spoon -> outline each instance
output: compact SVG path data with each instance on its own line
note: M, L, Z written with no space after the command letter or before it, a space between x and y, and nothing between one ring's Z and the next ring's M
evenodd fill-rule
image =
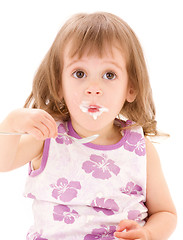
M69 135L65 133L64 134L62 133L58 133L58 136L66 136L73 140L75 141L73 142L83 143L87 143L92 141L96 139L99 135L100 134L97 134L87 137L79 139L76 138ZM13 132L0 132L0 135L28 135L29 133Z

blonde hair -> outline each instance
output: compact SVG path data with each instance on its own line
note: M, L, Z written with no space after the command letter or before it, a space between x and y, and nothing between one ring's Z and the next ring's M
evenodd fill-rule
M71 57L76 55L80 58L86 50L91 49L87 54L92 54L93 50L101 56L105 53L106 46L109 47L117 43L126 58L126 65L129 81L132 85L137 93L136 99L131 103L126 101L120 113L127 118L133 121L138 125L142 126L145 135L158 135L156 127L155 112L155 108L152 96L152 92L149 80L146 64L141 46L135 34L128 24L120 18L112 14L103 12L99 12L91 14L77 14L70 18L63 26L58 33L51 47L42 62L34 78L32 91L26 102L24 107L40 108L43 109L49 113L54 117L66 121L70 118L68 110L66 105L64 99L60 99L60 89L62 89L62 80L63 56L64 50L68 42L72 42L70 52Z

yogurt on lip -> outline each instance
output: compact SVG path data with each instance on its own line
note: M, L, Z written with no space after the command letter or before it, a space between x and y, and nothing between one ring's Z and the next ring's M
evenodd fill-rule
M95 121L103 112L108 112L109 110L109 109L103 106L99 105L90 104L90 102L86 101L82 101L82 102L79 106L82 112L87 113L92 116Z

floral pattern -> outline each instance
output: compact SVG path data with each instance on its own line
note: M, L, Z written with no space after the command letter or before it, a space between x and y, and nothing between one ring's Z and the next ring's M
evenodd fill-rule
M124 135L123 145L116 154L116 150L108 156L108 151L97 151L88 149L87 156L78 148L78 152L75 153L80 157L79 162L76 162L77 172L75 175L75 169L71 167L71 173L64 178L65 173L61 166L57 172L52 169L45 168L46 174L38 179L38 183L31 177L31 184L37 184L37 189L31 192L29 187L25 195L35 200L34 211L39 212L40 207L39 201L42 199L47 201L43 209L43 215L38 216L37 223L40 219L40 227L33 227L27 236L27 240L46 240L51 237L55 239L67 238L69 231L75 234L74 229L79 229L83 228L80 233L80 238L86 240L112 240L116 238L113 235L116 230L116 226L113 226L125 218L139 222L143 222L147 214L147 209L144 204L145 198L143 189L145 189L144 176L142 170L142 176L137 182L133 181L130 177L126 179L126 171L129 171L132 175L135 174L137 169L143 170L145 159L145 143L143 134L133 129L127 130L128 134ZM72 146L72 141L67 135L57 137L55 142L50 145L54 144L59 145L60 151L68 145L70 151L75 150ZM60 154L55 154L56 147L49 150L48 159L50 166L53 160L57 163L52 166L60 166ZM67 134L68 130L66 123L58 125L58 132ZM48 218L48 224L43 225L42 217L44 217L44 211L50 210L50 214ZM41 184L38 185L40 179L46 183L49 193L49 197L45 189L41 189ZM46 230L43 235L39 228L49 227L49 223L52 230L46 236ZM101 191L99 188L101 185L97 186L98 183L105 183ZM125 155L126 166L120 159ZM110 226L100 224L105 224L106 219ZM132 196L128 205L128 196ZM126 126L132 123L127 121ZM128 168L123 171L123 166ZM49 177L51 175L50 179L46 178L45 175ZM126 185L121 185L124 181ZM87 193L83 189L88 189ZM125 198L124 194L128 195ZM122 198L120 200L120 193Z
M59 178L56 184L52 184L49 186L55 189L52 192L52 196L56 199L58 199L64 202L68 202L72 200L72 199L77 197L78 190L82 189L81 188L80 182L76 181L74 181L68 182L68 180L64 178Z
M106 225L101 225L101 228L95 229L93 229L91 234L87 234L84 238L84 240L93 240L97 239L102 240L112 240L116 238L113 236L115 231L116 231L116 227L115 226L111 226L107 227Z
M48 239L40 237L37 237L36 240L48 240Z
M142 135L138 133L134 132L130 132L129 136L127 140L124 144L124 148L127 150L131 152L135 152L136 154L140 156L144 156L145 154L145 140L143 136L142 138Z
M77 213L74 209L72 211L68 206L64 205L58 205L54 207L53 216L54 220L57 221L63 221L67 224L72 224L76 221L74 220L79 217L78 211Z
M28 193L27 196L29 198L36 199L36 198L32 193Z
M43 238L42 235L42 231L41 229L41 233L36 232L34 233L28 233L26 237L26 240L49 240L47 238Z
M138 185L132 182L128 182L125 188L120 188L120 191L125 194L130 195L135 195L142 194L142 188Z
M106 215L108 216L116 214L113 212L117 211L115 212L119 211L119 208L115 201L112 199L107 199L107 200L104 198L97 198L93 201L92 202L91 206L92 206L94 210L98 212L101 211Z
M141 214L139 210L132 210L128 211L128 218L129 220L140 221L141 219Z
M87 173L91 173L92 171L92 176L95 178L103 179L108 179L112 177L111 173L118 175L120 171L120 168L116 165L115 165L113 160L110 159L109 160L107 156L103 154L102 156L93 154L90 157L90 161L85 161L82 166L82 169Z
M71 144L75 141L68 136L67 135L63 136L64 135L58 135L57 139L56 137L56 142L60 144L64 144L65 143L67 145ZM67 134L67 130L66 132L64 125L62 124L61 123L58 127L58 133Z

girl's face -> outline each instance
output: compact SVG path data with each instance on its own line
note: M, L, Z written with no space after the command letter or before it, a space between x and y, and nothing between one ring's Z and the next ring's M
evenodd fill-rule
M62 84L63 96L69 110L73 128L81 135L88 135L96 133L106 129L112 129L114 120L119 113L126 100L132 102L135 98L133 89L129 85L125 59L122 55L121 51L114 47L112 48L112 52L106 49L105 55L100 58L97 54L87 55L87 51L79 60L77 57L69 58L69 44L64 51L64 63L62 77Z

